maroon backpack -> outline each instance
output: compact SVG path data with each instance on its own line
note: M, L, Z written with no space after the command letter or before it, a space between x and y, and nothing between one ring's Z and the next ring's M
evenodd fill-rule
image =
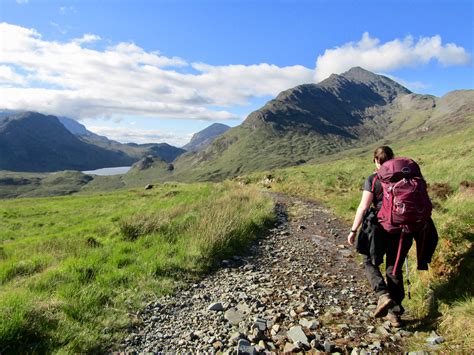
M383 163L377 172L377 178L380 180L383 190L382 206L377 215L379 222L386 231L390 233L395 233L404 232L409 233L421 230L431 215L432 205L426 189L426 183L416 162L408 158L394 158Z

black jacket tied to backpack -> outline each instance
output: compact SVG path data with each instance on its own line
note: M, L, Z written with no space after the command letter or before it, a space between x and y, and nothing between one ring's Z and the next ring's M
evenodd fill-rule
M375 208L371 207L366 211L363 219L362 226L356 240L356 249L359 253L369 257L373 265L377 266L383 263L383 259L386 252L386 242L388 237L387 233L379 223L377 217L377 212ZM438 234L435 225L430 217L423 229L413 234L416 246L417 260L417 270L428 270L428 265L431 261L438 242Z
M377 218L377 210L372 207L367 209L364 215L362 225L356 240L356 249L359 253L369 257L373 265L377 266L383 263L383 259L386 251L386 236L384 230L380 225Z
M417 270L428 270L428 265L431 261L435 251L438 241L438 234L435 226L433 221L430 217L422 230L415 234L414 240L415 238L417 257Z

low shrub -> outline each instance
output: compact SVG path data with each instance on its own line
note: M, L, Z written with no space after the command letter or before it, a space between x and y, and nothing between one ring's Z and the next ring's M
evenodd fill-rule
M430 184L428 187L428 192L431 198L437 198L442 200L446 200L448 196L452 194L455 190L447 183L435 182L437 183Z
M138 237L156 232L167 223L157 214L143 213L138 213L133 215L122 218L118 223L119 228L122 235L125 240L133 241L137 239Z

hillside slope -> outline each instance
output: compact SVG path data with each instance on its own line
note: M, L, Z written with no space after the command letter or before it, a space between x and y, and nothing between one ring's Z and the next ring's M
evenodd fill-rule
M467 124L471 124L474 111L474 90L455 91L439 98L433 96L415 94L389 78L356 67L340 75L332 75L327 79L318 84L306 84L284 91L260 109L250 114L240 126L231 129L218 138L208 147L200 152L188 153L181 156L174 162L176 179L187 180L217 180L254 171L301 164L307 161L317 159L342 150L384 140L397 139L401 137L431 134L447 130L458 129Z
M123 144L91 132L82 124L70 118L44 115L36 112L16 111L0 111L0 170L20 172L47 172L63 170L91 170L108 167L127 166L150 154L167 162L171 162L184 152L184 149L175 147L165 143L133 144Z
M130 165L134 160L122 152L110 151L100 147L83 142L65 128L55 116L48 116L33 112L24 112L0 118L0 170L42 172L64 170L84 170L115 166Z

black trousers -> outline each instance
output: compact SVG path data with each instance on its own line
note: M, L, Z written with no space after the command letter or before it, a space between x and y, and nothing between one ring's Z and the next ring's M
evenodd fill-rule
M405 311L402 306L402 302L405 296L403 280L403 264L410 248L413 242L413 234L404 234L403 238L396 272L393 274L395 264L399 247L400 239L401 235L385 233L376 237L386 237L385 259L386 271L386 281L380 271L379 266L372 263L370 257L364 255L364 270L373 290L379 296L385 293L389 293L390 297L394 302L389 310L393 313L400 315Z

